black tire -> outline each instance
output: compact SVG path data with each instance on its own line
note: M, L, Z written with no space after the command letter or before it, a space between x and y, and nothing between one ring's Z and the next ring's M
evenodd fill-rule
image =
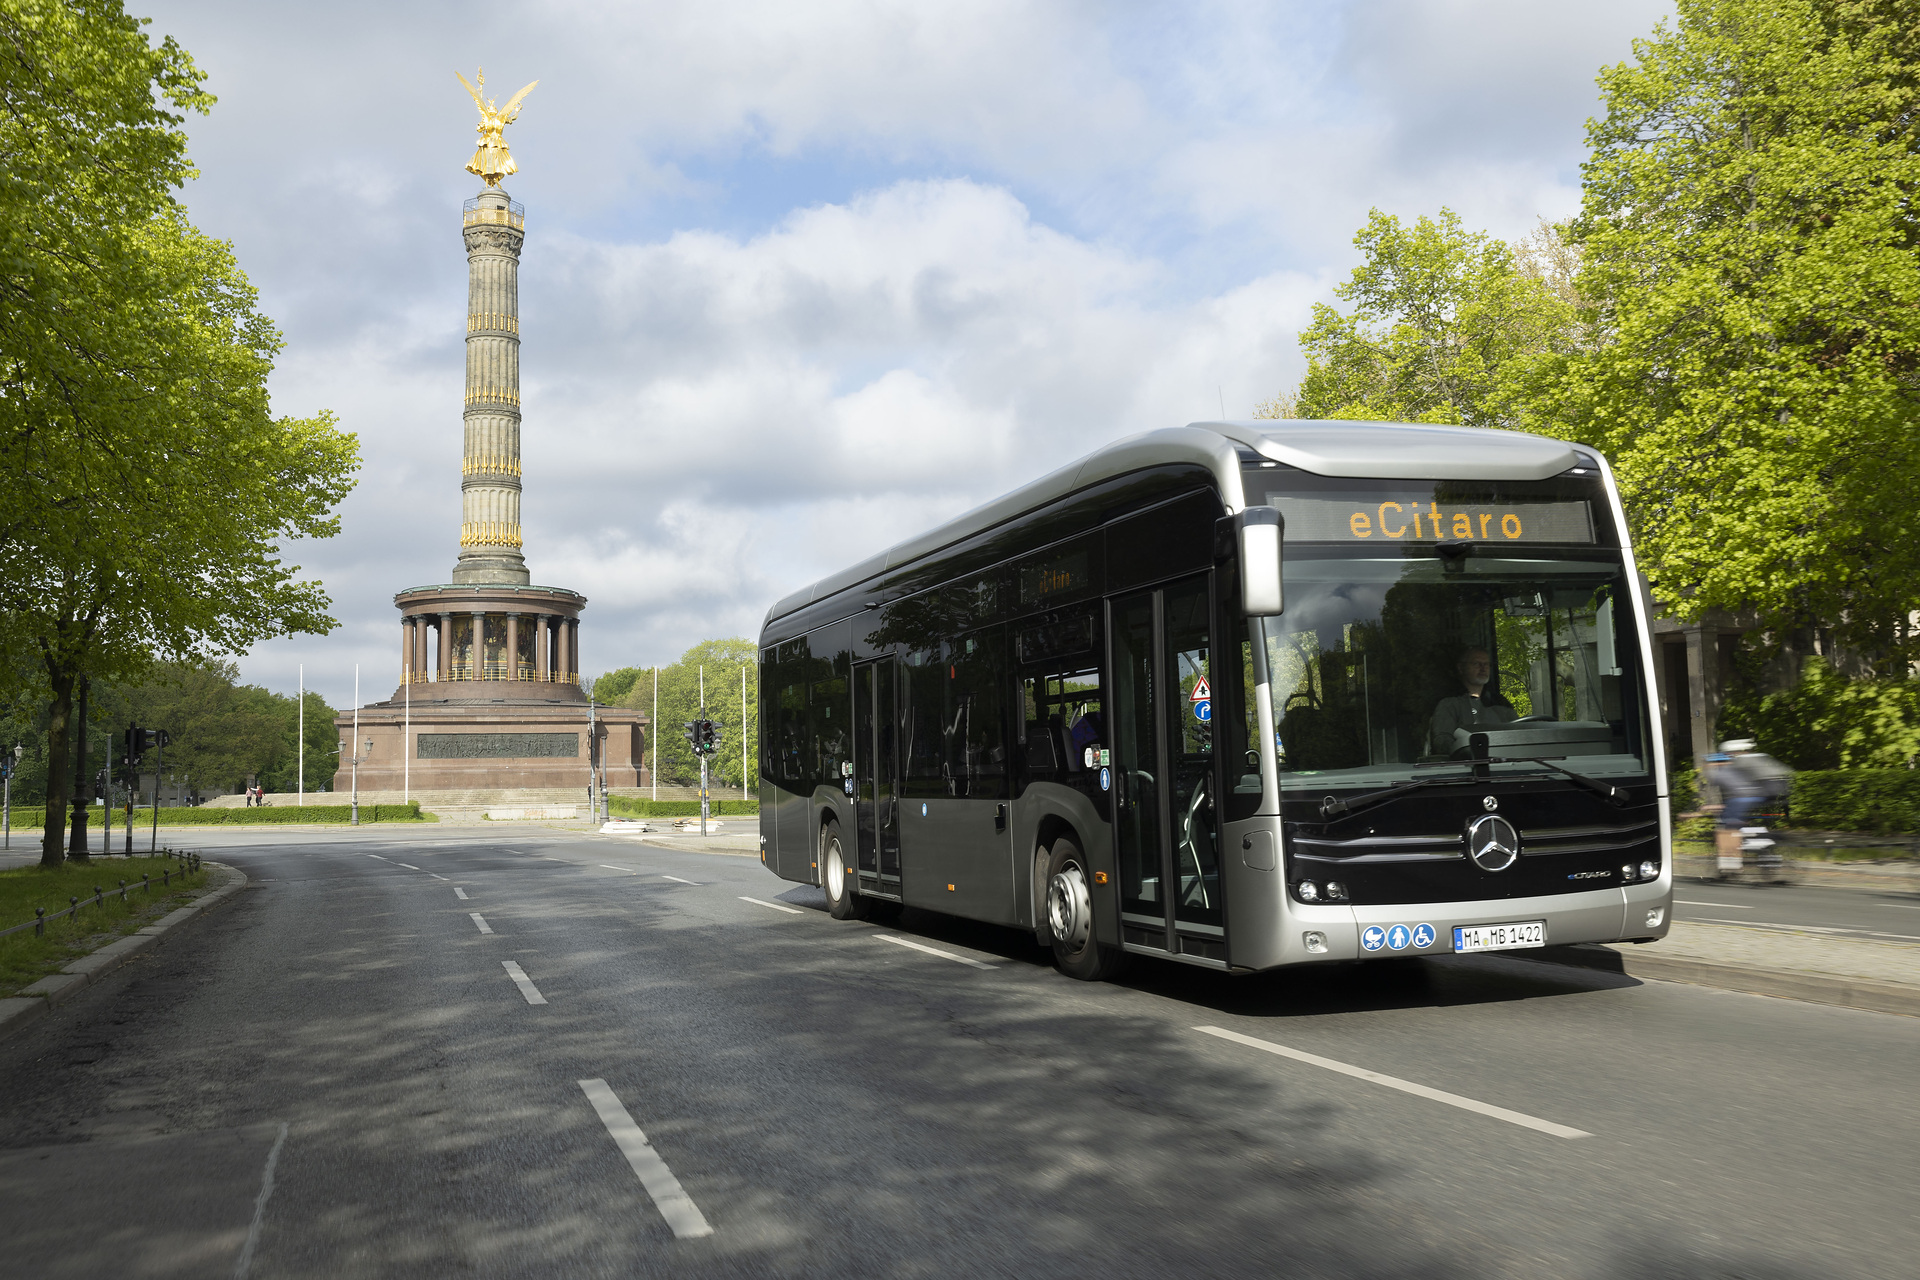
M829 913L835 920L862 919L866 916L866 901L857 892L857 873L848 864L837 821L829 820L822 828L819 846L820 884L828 899Z
M1092 873L1088 870L1085 857L1074 841L1064 837L1057 839L1049 852L1046 896L1047 926L1057 967L1065 975L1085 981L1104 981L1117 975L1125 962L1125 953L1118 947L1098 942L1098 922L1106 895L1093 893Z

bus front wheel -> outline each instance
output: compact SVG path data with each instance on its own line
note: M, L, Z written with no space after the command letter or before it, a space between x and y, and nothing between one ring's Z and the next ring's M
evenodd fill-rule
M1049 931L1057 967L1068 976L1087 981L1101 981L1117 975L1125 956L1120 948L1101 944L1097 937L1095 905L1090 876L1083 853L1071 839L1062 838L1055 841L1049 855L1046 904Z
M850 880L852 873L846 862L845 852L837 822L830 821L823 826L820 845L820 881L828 901L831 918L843 920L864 918L865 901L855 892Z

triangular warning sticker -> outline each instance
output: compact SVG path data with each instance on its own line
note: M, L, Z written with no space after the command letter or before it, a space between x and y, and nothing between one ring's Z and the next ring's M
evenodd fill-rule
M1190 701L1195 702L1210 701L1211 696L1208 681L1202 676L1197 682L1190 696Z

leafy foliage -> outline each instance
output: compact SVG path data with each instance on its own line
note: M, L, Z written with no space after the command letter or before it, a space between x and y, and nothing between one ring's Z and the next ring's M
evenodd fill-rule
M1334 295L1352 306L1350 314L1316 303L1313 323L1300 334L1309 369L1296 394L1262 405L1262 415L1278 417L1368 419L1487 426L1504 425L1509 415L1505 378L1522 357L1573 350L1581 328L1571 295L1548 274L1560 258L1521 252L1486 233L1465 231L1454 211L1442 208L1438 219L1421 216L1410 226L1376 208L1354 240L1364 259ZM1539 242L1558 248L1554 231L1546 227Z
M1748 691L1730 697L1720 719L1729 735L1754 737L1761 749L1799 770L1908 768L1920 754L1920 680L1908 677L1876 680L1849 680L1822 657L1807 658L1799 683L1787 691L1761 695Z
M1597 345L1540 362L1525 421L1611 452L1655 591L1684 617L1713 608L1757 607L1777 629L1820 620L1853 646L1879 653L1890 670L1920 653L1903 622L1920 603L1920 548L1905 532L1920 469L1916 396L1920 391L1920 216L1911 195L1920 183L1920 95L1913 5L1810 0L1678 0L1677 24L1636 45L1636 60L1601 72L1607 114L1591 124L1583 213L1572 229L1584 255L1577 284L1592 306Z
M689 648L676 663L659 669L659 722L655 726L659 782L675 785L697 785L700 765L683 737L682 724L698 718L702 669L704 673L708 716L724 729L720 750L712 759L709 776L714 788L741 786L743 751L750 786L757 782L756 758L759 720L756 646L752 640L737 638L704 641ZM625 668L601 679L636 672L622 705L651 714L653 707L653 677L649 669ZM741 672L745 669L747 686L747 725L744 740L740 732Z
M60 859L59 810L69 791L68 741L73 702L85 681L137 679L155 659L191 662L243 650L268 635L331 630L325 591L281 558L282 541L337 532L333 509L351 486L358 445L323 413L307 419L274 418L265 385L280 340L227 246L193 229L171 193L191 172L175 109L205 111L211 102L189 57L169 40L153 47L116 0L9 0L0 10L0 288L0 614L6 641L38 653L47 705L49 815L42 861Z
M1789 801L1792 824L1799 827L1883 833L1920 831L1920 771L1908 769L1863 769L1855 770L1801 772L1796 776Z

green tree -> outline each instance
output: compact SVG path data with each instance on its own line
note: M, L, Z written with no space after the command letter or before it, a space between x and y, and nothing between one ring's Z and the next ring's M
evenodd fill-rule
M643 676L650 678L650 668L624 667L604 674L592 681L589 687L593 697L604 703L625 705L625 700Z
M299 703L296 698L238 682L238 669L229 661L200 664L161 663L141 682L96 690L97 720L115 732L129 724L166 729L172 738L164 756L168 775L191 781L200 793L231 793L256 780L269 791L297 790ZM318 694L307 693L305 762L307 790L316 790L331 779L335 768L333 717L337 714Z
M204 111L211 103L188 56L169 40L150 46L137 22L108 0L4 0L0 12L0 249L0 498L0 601L7 641L37 654L47 703L47 816L41 860L57 866L71 782L69 744L73 703L90 681L136 680L156 658L190 662L241 651L267 635L330 630L326 594L280 558L283 540L335 533L333 509L351 485L358 445L324 414L305 420L272 417L264 383L281 342L226 245L202 235L187 221L171 192L191 174L175 108Z
M1572 351L1582 334L1573 295L1553 273L1566 269L1555 230L1544 227L1533 248L1519 250L1486 233L1465 231L1454 211L1442 208L1437 219L1421 216L1410 226L1376 208L1354 240L1364 259L1334 295L1352 308L1347 313L1316 303L1313 322L1300 334L1309 369L1296 393L1262 405L1261 416L1358 419L1505 426L1513 414L1506 385L1516 365L1548 351Z
M1762 749L1797 769L1911 768L1920 753L1920 681L1910 677L1850 680L1820 656L1807 657L1799 683L1789 690L1760 694L1750 686L1730 697L1720 716L1730 735L1753 737Z
M725 730L720 751L713 757L710 778L714 787L740 788L744 760L750 787L757 784L758 719L757 646L743 637L704 641L688 649L676 663L659 669L659 723L655 725L659 781L674 785L697 785L700 766L684 736L683 725L698 717L702 674L704 670L708 716ZM651 714L653 705L653 682L648 669L626 668L638 673L622 705ZM746 672L747 723L744 738L740 729L742 669Z
M1920 654L1907 620L1920 604L1920 548L1907 533L1920 469L1920 209L1920 21L1910 0L1677 0L1677 23L1636 44L1636 60L1601 72L1606 114L1590 123L1583 212L1572 230L1584 254L1578 281L1599 343L1540 361L1526 419L1545 430L1589 441L1611 454L1654 591L1685 618L1713 608L1757 607L1778 634L1819 622L1893 671Z

